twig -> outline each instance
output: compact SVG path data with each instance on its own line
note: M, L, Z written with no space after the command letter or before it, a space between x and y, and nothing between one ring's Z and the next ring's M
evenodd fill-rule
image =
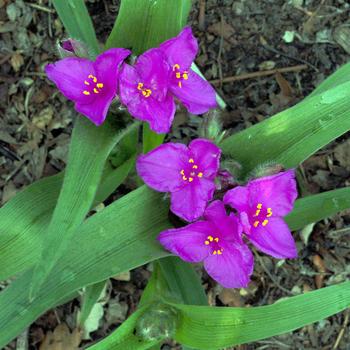
M0 65L4 64L5 62L9 60L12 56L12 54L8 54L6 55L0 59Z
M199 11L198 22L198 26L201 31L204 31L205 29L205 14L206 0L200 0L199 5Z
M350 311L348 310L350 309L346 310L345 315L344 321L341 329L338 335L335 343L332 349L335 350L337 349L343 336L349 320Z
M266 273L279 289L290 295L296 295L296 294L287 289L280 285L280 284L273 276L270 272L265 265L263 261L257 252L254 249L255 256L259 262L263 269Z
M54 10L47 7L42 6L37 4L29 3L25 3L29 6L36 9L46 12L51 13L55 13L55 11Z
M218 79L210 81L210 83L215 85L218 84L223 83L227 83L241 80L252 79L276 74L277 72L281 73L292 72L298 72L302 70L306 69L309 67L305 64L301 65L298 65L294 66L275 69L270 70L260 71L234 76L223 78L222 80Z

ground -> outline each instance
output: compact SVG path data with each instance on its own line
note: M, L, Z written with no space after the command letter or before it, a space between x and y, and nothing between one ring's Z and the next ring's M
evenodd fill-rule
M220 0L194 0L189 20L200 43L200 52L196 62L208 80L213 82L228 107L221 115L225 127L231 134L258 122L294 104L306 96L324 79L349 60L350 49L349 2L345 0ZM43 67L57 58L56 41L65 37L64 29L49 0L27 1L0 0L0 200L2 205L24 187L41 178L57 173L65 167L74 111L71 104L65 100L45 77ZM300 257L292 261L277 261L264 255L258 255L252 282L247 289L225 290L217 285L198 267L211 305L252 306L269 304L279 299L344 281L349 275L350 250L349 237L350 211L345 211L295 233ZM348 135L344 135L303 163L299 169L300 194L305 195L348 186L350 178L350 143ZM237 347L239 349L350 349L349 312L344 312L286 335ZM149 266L145 266L110 281L100 307L102 311L98 327L83 344L101 339L133 312L150 275ZM56 328L60 323L73 329L79 305L78 299L48 312L5 349L26 349L54 349L45 338L49 331L65 334L65 327ZM110 31L119 7L119 0L89 0L87 4L94 21L99 39L103 42ZM179 113L170 139L187 141L196 136L196 129L200 118ZM264 72L275 68L287 68L284 73ZM176 344L165 344L163 349L176 349Z

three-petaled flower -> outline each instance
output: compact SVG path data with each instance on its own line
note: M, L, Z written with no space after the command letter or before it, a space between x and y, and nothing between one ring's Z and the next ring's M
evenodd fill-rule
M209 275L223 286L227 288L233 288L246 287L253 271L253 256L247 245L243 242L241 237L242 229L240 223L232 212L228 217L222 202L217 200L211 203L205 211L203 221L198 221L181 228L175 229L171 229L161 232L158 239L163 246L168 250L177 255L185 261L195 263L204 261L204 266Z
M212 199L215 189L215 179L219 166L221 151L216 145L209 141L204 139L196 139L190 143L188 147L182 144L176 143L163 144L152 151L138 158L136 166L138 174L148 186L158 191L171 193L171 210L180 217L190 222L195 220L202 215L208 202Z
M45 69L48 78L54 82L65 97L75 102L75 109L79 112L87 117L98 126L105 120L110 105L116 94L119 74L119 68L124 59L130 54L130 51L122 48L112 48L97 56L95 62L85 58L73 57L67 57L52 64L48 64Z
M246 186L239 186L227 192L224 197L224 203L229 205L239 212L243 230L249 240L260 250L276 258L294 258L298 255L295 243L291 233L283 218L293 209L294 202L297 196L296 182L293 169L270 176L264 177L250 181Z
M191 66L198 52L198 43L194 36L190 27L185 27L178 36L168 40L161 44L159 48L163 52L165 57L171 68L170 83L170 92L174 95L182 102L190 113L195 114L201 114L206 112L211 108L217 107L215 91L210 84L191 69Z
M162 53L159 49L151 49L139 56L134 66L124 64L120 74L119 87L119 93L121 102L126 105L130 114L138 119L149 122L151 129L158 133L165 133L169 131L175 114L175 103L173 97L168 92L169 67Z

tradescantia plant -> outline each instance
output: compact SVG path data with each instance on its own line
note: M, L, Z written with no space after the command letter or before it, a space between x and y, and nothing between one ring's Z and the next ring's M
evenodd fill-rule
M215 90L197 73L193 62L199 46L185 21L191 5L189 0L122 0L117 20L104 48L97 41L83 0L55 1L54 5L71 38L59 50L65 57L46 66L47 75L67 98L75 102L78 113L72 136L66 173L38 181L17 195L0 210L0 280L16 277L0 295L0 346L4 346L45 311L75 297L78 291L85 287L84 315L99 295L101 283L111 276L153 261L153 273L141 299L138 310L108 337L89 348L94 349L156 349L168 337L194 349L217 349L265 338L293 330L346 309L350 303L350 281L279 301L273 305L245 308L223 308L206 306L206 297L199 280L190 263L202 262L209 275L224 287L234 288L247 286L253 270L252 244L259 250L278 259L297 258L297 250L291 232L350 207L350 190L346 188L298 199L294 169L313 153L350 129L350 66L346 65L320 85L311 95L297 105L245 130L223 139L214 127L208 126L207 135L213 139L197 138L188 145L177 143L162 143L175 115L175 101L180 101L190 113L201 114L216 107ZM90 209L108 197L125 179L136 164L137 174L146 183L87 219ZM231 174L220 166L223 159L233 159L241 165L240 174ZM168 220L169 209L184 221L181 227L174 228ZM138 145L138 130L142 125L131 117L143 121L142 153ZM118 97L119 110L115 113L110 106ZM169 193L170 201L157 192ZM121 120L131 121L122 127Z

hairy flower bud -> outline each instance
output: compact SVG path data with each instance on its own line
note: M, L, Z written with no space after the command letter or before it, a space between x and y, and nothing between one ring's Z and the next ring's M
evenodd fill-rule
M225 136L225 131L222 131L222 122L221 122L219 113L217 110L213 110L208 113L208 114L204 116L203 121L200 127L199 134L201 137L206 138L212 140L216 143L220 143L223 139Z
M277 163L272 161L268 161L257 166L251 173L249 177L249 179L254 179L262 177L274 175L284 170L284 169L283 165Z
M169 338L173 336L176 330L177 322L177 315L175 310L163 304L159 304L145 312L139 319L136 325L136 332L142 339L151 341L155 340L159 340Z

